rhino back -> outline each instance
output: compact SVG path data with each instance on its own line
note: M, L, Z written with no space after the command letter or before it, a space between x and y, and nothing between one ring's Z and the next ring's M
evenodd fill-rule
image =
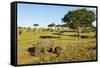
M51 39L42 39L38 41L36 45L37 45L37 47L41 48L42 47L46 48L50 48L54 46L55 44L53 40Z

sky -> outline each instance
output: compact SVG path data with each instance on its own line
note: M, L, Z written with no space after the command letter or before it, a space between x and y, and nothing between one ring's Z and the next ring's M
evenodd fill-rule
M17 8L18 6L17 11L17 23L18 27L33 27L33 24L39 24L40 29L41 28L45 27L45 29L48 25L49 24L53 23L58 24L62 24L61 19L61 17L62 19L67 12L68 14L68 11L73 10L80 9L81 8L85 8L83 7L66 6L58 6L54 5L56 6L52 5L54 6L50 5L41 5L37 4L39 5L35 4L28 4L18 3ZM96 9L94 8L88 8L94 11L95 13L96 11ZM95 25L96 25L96 21L92 24Z

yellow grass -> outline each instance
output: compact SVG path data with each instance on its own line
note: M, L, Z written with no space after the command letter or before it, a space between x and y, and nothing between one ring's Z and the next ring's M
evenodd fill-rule
M20 64L34 64L47 63L62 62L68 62L77 61L96 60L96 38L93 36L95 36L95 32L83 33L80 35L85 36L89 36L85 38L81 38L80 42L76 36L72 36L78 34L74 32L65 32L61 34L63 35L56 35L52 34L55 32L43 31L29 31L28 33L26 29L24 29L23 28L22 33L20 36L17 32L18 35L17 38L18 43L17 41L18 45L17 46L17 60L18 58L17 63ZM37 56L32 56L27 52L29 51L25 51L30 47L32 47L32 44L36 44L37 41L41 39L40 36L55 36L60 38L49 38L53 40L54 40L55 44L56 45L62 47L63 49L60 55L60 57L59 55L57 58L55 54L46 52L45 54Z

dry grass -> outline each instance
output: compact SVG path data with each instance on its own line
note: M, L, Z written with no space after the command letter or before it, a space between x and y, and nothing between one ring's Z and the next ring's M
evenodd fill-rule
M71 32L66 32L61 34L63 35L54 35L53 32L45 31L33 31L35 32L31 31L27 32L24 28L22 31L22 33L20 36L18 33L18 40L17 38L18 42L16 43L18 43L17 48L18 49L17 52L18 57L17 55L18 60L17 60L18 62L16 63L21 64L34 64L47 63L62 62L68 62L77 61L96 60L96 39L95 36L94 38L95 34L94 32L85 33L82 33L82 36L88 36L90 37L83 38L79 41L77 37L72 35L76 34L77 33ZM27 51L26 52L27 48L32 47L32 44L35 44L39 41L37 40L41 40L40 36L56 36L59 38L49 38L51 39L55 42L55 46L60 46L62 49L63 47L63 49L60 54L60 56L56 57L56 54L46 52L45 54L41 54L37 56L31 56Z

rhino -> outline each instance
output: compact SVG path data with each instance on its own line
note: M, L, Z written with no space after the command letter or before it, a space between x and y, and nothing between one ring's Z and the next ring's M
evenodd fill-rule
M60 54L60 50L61 52L62 48L58 46L55 46L55 42L51 39L43 39L39 40L36 44L33 44L33 47L30 47L26 50L33 56L41 54L45 54L45 52L53 53L57 55L58 57Z

